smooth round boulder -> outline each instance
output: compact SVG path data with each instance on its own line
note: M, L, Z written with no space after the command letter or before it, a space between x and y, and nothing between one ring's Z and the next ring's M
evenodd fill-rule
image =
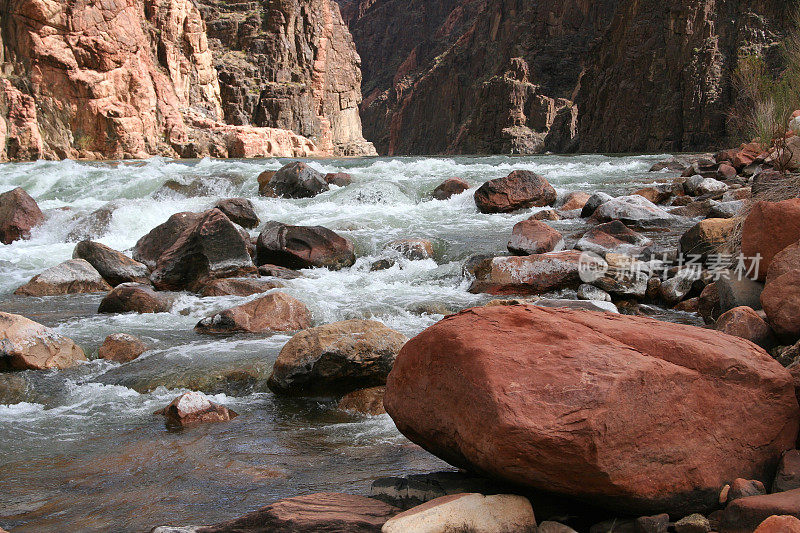
M125 313L129 312L144 313L156 313L169 312L175 299L173 294L165 292L156 292L150 284L124 283L117 286L103 298L98 309L98 313Z
M766 285L760 297L761 304L771 327L778 335L788 337L793 340L800 338L800 267L780 276Z
M31 230L36 226L44 222L44 216L35 200L22 188L17 188L0 194L0 242L7 245L17 240L26 240L30 238Z
M349 173L341 172L334 173L328 173L324 176L324 180L330 185L335 185L339 187L344 187L352 184L352 177Z
M637 256L654 244L652 240L632 230L620 221L616 220L592 227L585 233L575 245L576 249L589 252L593 252L604 257L608 253L616 253Z
M768 271L774 257L788 246L800 241L800 198L777 202L771 202L761 201L754 204L751 208L742 226L741 249L744 256L749 260L749 265L758 254L760 256L757 279L764 281Z
M351 266L355 263L354 247L351 241L322 226L292 226L273 221L267 223L258 238L256 246L256 261L258 265L271 264L294 269L321 267L336 270Z
M122 253L100 243L86 240L78 243L73 252L73 259L83 259L90 263L109 284L113 287L122 283L130 282L139 283L149 283L149 271L147 266L128 257Z
M43 325L19 315L4 312L0 312L0 371L11 370L31 370L64 369L86 360L83 350L70 339Z
M439 185L433 190L432 197L437 200L446 200L463 192L470 188L469 184L463 179L454 177L446 180Z
M151 270L155 269L158 261L163 252L172 246L185 230L194 225L203 215L202 213L186 212L180 212L169 217L167 221L157 226L137 241L132 251L133 259L144 264Z
M322 174L306 164L302 162L297 161L288 164L279 169L271 178L268 183L269 186L277 196L287 198L311 198L325 191L329 190L329 186Z
M32 278L29 282L15 290L14 294L28 296L49 296L70 294L108 292L112 288L92 265L84 259L71 259L48 269Z
M207 334L221 334L239 332L254 333L274 331L295 331L310 327L311 314L307 307L300 301L282 292L276 292L251 301L247 303L227 309L199 321L195 328L198 333Z
M515 170L505 177L491 180L483 184L474 194L474 199L478 210L482 213L504 213L532 207L542 207L554 204L557 196L555 190L544 177L526 170Z
M190 391L177 397L165 408L154 413L165 416L167 425L184 428L206 423L228 421L238 416L238 414L224 406L211 402L205 394L195 391Z
M132 335L124 333L118 333L107 336L98 350L98 357L104 359L121 363L132 361L138 357L147 350L147 345L140 339Z
M376 321L366 320L349 320L324 325L299 332L282 348L267 384L274 393L292 395L305 395L345 393L369 387L383 385L397 355L407 340L405 336Z
M260 221L250 200L245 198L231 198L218 201L215 205L215 208L218 209L228 217L233 222L244 228L252 229L258 227Z
M512 230L512 234L507 246L508 250L513 254L518 255L526 255L539 254L563 249L564 245L563 235L559 232L547 224L538 220L532 219L527 219L515 224Z
M727 334L746 339L768 350L776 345L776 340L770 326L752 308L745 306L738 306L722 314L718 319L715 326L716 330Z
M399 430L411 440L451 464L520 485L575 497L627 513L650 514L665 512L679 516L711 510L717 505L720 486L737 477L767 481L781 453L795 444L800 418L791 374L765 352L748 341L700 328L625 315L525 306L476 307L448 317L411 339L402 349L389 376L384 404Z

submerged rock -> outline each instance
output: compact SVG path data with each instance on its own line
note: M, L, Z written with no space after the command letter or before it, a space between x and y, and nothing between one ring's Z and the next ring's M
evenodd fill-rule
M167 292L155 291L150 284L124 283L117 286L103 298L98 309L98 313L125 313L129 312L144 313L156 313L169 312L175 300L175 295Z
M83 350L70 339L43 325L19 315L0 312L0 370L29 370L62 369L74 366L77 362L86 360Z
M22 188L18 187L10 191L0 194L0 242L7 245L17 240L25 240L30 238L31 230L36 226L44 222L44 216L35 200Z
M183 394L176 398L165 408L154 413L164 416L168 425L180 427L191 427L204 423L228 421L238 416L235 412L223 406L211 402L203 393L192 391Z
M460 178L449 178L435 188L432 194L433 198L437 200L446 200L467 190L470 188L469 184L464 180Z
M282 349L276 361L268 383L271 390L281 394L327 394L347 392L384 384L387 376L398 353L407 340L405 336L376 321L364 320L349 320L320 326L296 333Z
M385 386L378 386L354 391L347 394L339 401L338 408L342 410L356 412L368 415L380 415L386 412L383 405L383 398L385 391Z
M303 303L282 292L276 292L241 305L225 310L199 321L195 328L198 333L208 334L241 332L254 333L273 331L295 331L310 327L311 313Z
M38 275L33 277L29 282L15 290L14 294L29 296L49 296L82 293L93 293L110 291L112 287L107 283L96 269L88 261L81 259L71 259L48 269Z
M800 416L791 375L767 354L745 340L694 327L629 316L527 306L474 308L449 316L405 344L388 379L384 405L400 431L416 443L454 465L484 473L498 479L595 502L628 513L668 512L679 516L715 508L720 487L737 476L766 481L782 452L794 445ZM703 427L703 431L685 431L686 419Z
M556 200L556 192L546 179L532 172L523 170L516 170L505 177L491 180L483 184L475 193L474 197L477 208L482 213L503 213L533 207L541 207L554 204Z
M112 287L124 282L149 283L149 269L142 263L138 262L111 248L102 244L86 240L78 243L73 252L73 259L83 259L90 263Z
M260 265L267 264L272 264L295 269L318 267L324 267L333 270L351 266L355 263L354 247L351 241L340 236L331 230L320 226L309 227L288 225L277 222L268 222L258 237L256 262Z
M387 244L384 249L393 251L410 260L418 260L433 259L434 255L433 245L430 241L422 239L398 239Z
M201 218L183 232L169 248L162 253L150 278L159 290L197 290L210 280L220 278L255 275L257 271L248 252L248 243L243 237L237 227L219 209L213 209L203 214Z
M107 336L98 350L98 357L104 359L122 363L128 362L134 360L147 350L147 345L140 339L132 335L124 333L118 333Z
M329 173L325 174L324 178L326 182L330 185L335 185L339 187L344 187L352 184L352 177L349 173L341 172L337 172L335 173Z

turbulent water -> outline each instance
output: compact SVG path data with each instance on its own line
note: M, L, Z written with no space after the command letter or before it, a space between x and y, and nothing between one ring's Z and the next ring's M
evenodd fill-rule
M353 240L359 259L354 267L337 272L307 269L304 277L286 282L285 291L310 307L315 325L351 318L373 318L412 337L448 312L486 302L489 297L470 294L461 272L463 261L474 253L503 253L513 224L530 216L533 210L507 215L478 214L469 191L445 201L431 200L430 191L444 179L458 175L474 186L520 168L543 174L560 192L578 190L623 193L668 175L647 173L653 162L665 156L609 157L600 156L352 159L309 162L321 172L350 172L355 183L302 201L258 197L256 177L264 170L280 168L288 160L180 162L162 159L117 163L42 162L0 165L0 193L20 185L36 199L48 219L30 239L0 247L0 309L35 319L74 339L93 360L100 344L110 333L127 332L143 338L152 348L137 360L123 365L97 360L63 371L22 373L28 383L11 405L0 405L0 526L20 532L79 531L145 531L157 524L206 524L237 516L282 497L321 491L366 492L375 477L443 469L448 466L402 438L387 415L371 417L340 412L333 401L276 398L263 384L287 335L199 336L192 329L198 320L216 311L253 298L222 297L202 298L185 294L167 314L96 315L100 295L37 298L12 296L13 290L44 269L70 258L78 236L86 233L89 213L106 206L114 208L108 227L93 225L94 239L121 251L130 249L138 239L175 212L207 210L221 197L250 197L263 223L271 219L293 224L326 226ZM188 388L203 390L241 415L235 421L171 433L153 412ZM428 238L435 244L436 260L402 261L386 271L369 272L387 242L404 237ZM569 220L552 223L573 243L581 233L582 221ZM162 188L167 179L194 185L196 198Z

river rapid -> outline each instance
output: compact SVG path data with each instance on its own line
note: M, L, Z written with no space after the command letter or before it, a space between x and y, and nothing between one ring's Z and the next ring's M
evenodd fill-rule
M92 229L93 239L123 252L175 212L208 210L219 198L244 196L253 201L261 221L325 226L354 241L358 261L343 271L306 270L302 278L287 281L284 291L308 305L315 325L353 318L376 319L407 335L413 336L451 312L488 302L489 296L469 294L461 266L471 254L504 253L513 224L531 216L538 208L512 214L479 214L469 191L445 201L432 200L429 193L446 178L457 176L476 186L517 169L532 170L546 177L560 193L579 190L619 195L676 174L647 172L653 163L667 156L592 157L578 156L331 159L308 161L319 172L350 172L354 183L302 201L258 197L256 177L264 170L277 170L289 159L176 161L157 158L145 161L98 163L68 161L0 164L0 193L21 186L37 200L47 219L28 240L0 246L0 310L20 314L51 327L78 343L92 361L64 371L24 372L25 389L6 393L8 405L0 401L0 526L19 532L93 531L141 532L160 524L208 524L235 517L280 498L321 491L368 494L371 481L377 477L432 471L451 468L401 436L388 416L362 416L338 411L335 400L278 398L264 384L274 361L289 335L242 335L203 337L192 330L198 319L253 298L181 296L168 314L97 315L101 294L38 298L13 296L13 290L41 271L71 257L78 236ZM183 431L169 431L154 412L187 389L200 389L241 415L230 423L206 425ZM401 261L385 271L369 271L386 243L404 237L428 238L435 244L435 260ZM134 362L120 364L94 359L105 336L121 331L144 339L152 348ZM551 222L573 245L585 227L579 219ZM114 210L108 225L88 226L86 215L107 205ZM192 185L194 197L162 188L169 179ZM650 237L673 243L678 229ZM668 314L667 319L691 320Z

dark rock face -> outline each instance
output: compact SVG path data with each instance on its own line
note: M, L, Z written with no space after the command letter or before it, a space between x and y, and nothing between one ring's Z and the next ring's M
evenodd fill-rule
M260 265L269 264L295 269L318 267L324 267L333 270L351 266L355 263L355 256L352 242L340 236L331 230L320 226L311 227L286 225L278 222L268 222L258 237L256 263Z
M255 228L259 225L260 221L256 213L253 205L251 201L245 198L232 198L219 201L215 207L221 211L233 222L247 229Z
M556 200L556 192L546 179L532 172L523 170L517 170L503 178L499 178L486 182L475 192L474 199L479 211L483 213L503 213L531 207L541 207L553 204Z
M329 186L323 175L314 169L302 162L294 162L284 166L273 175L268 184L276 196L288 198L308 198L313 197L320 193L328 190Z
M146 266L103 244L86 240L77 244L73 253L73 259L83 259L90 263L112 287L124 282L148 283L149 271Z
M174 300L174 296L165 292L157 292L148 284L124 283L117 286L103 298L98 309L98 313L124 313L128 312L149 313L169 312Z
M237 2L218 0L200 0L198 4L208 27L209 42L218 76L225 121L231 124L263 126L288 129L311 139L324 151L338 155L375 155L374 147L362 137L358 106L361 101L361 83L360 60L351 37L341 17L338 5L332 0L292 0Z
M577 99L580 112L579 134L581 151L600 152L684 151L718 147L726 138L727 113L733 103L731 80L739 55L775 53L789 3L782 0L747 0L735 2L715 2L708 0L620 0L610 27L587 57Z
M0 194L0 241L4 244L11 244L14 240L28 239L32 228L44 221L44 217L35 200L20 187L10 191Z
M181 234L200 219L202 213L182 212L173 215L165 222L154 228L147 234L137 241L132 253L133 259L145 264L150 270L154 269L162 253L172 246Z

